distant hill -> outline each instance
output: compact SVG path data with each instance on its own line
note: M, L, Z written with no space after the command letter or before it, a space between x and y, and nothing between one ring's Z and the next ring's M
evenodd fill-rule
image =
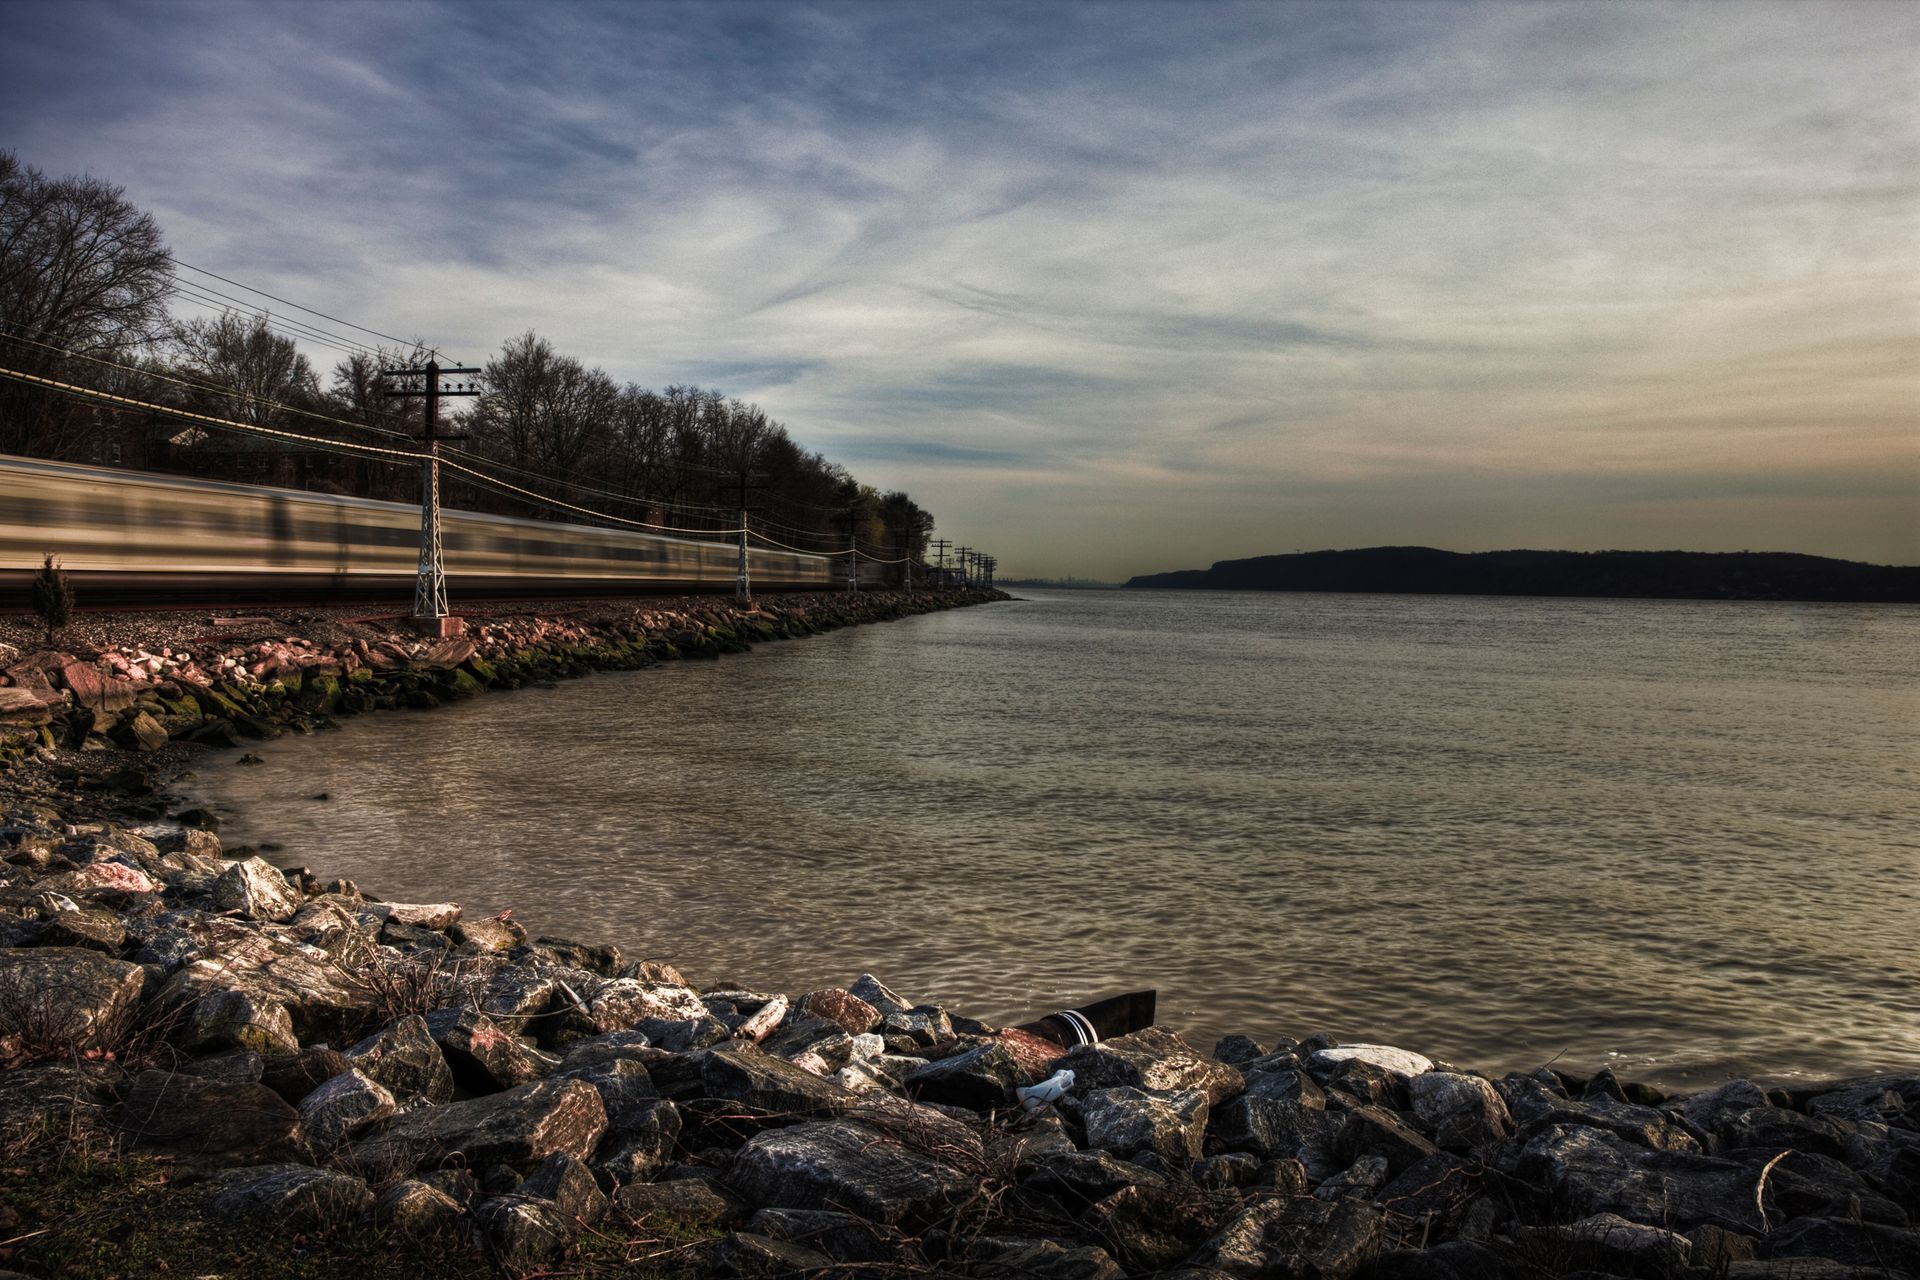
M1125 584L1132 588L1599 597L1887 602L1920 602L1920 567L1880 566L1794 553L1752 552L1619 551L1583 552L1519 550L1459 554L1426 547L1380 547L1340 551L1321 551L1221 561L1207 569L1134 576Z

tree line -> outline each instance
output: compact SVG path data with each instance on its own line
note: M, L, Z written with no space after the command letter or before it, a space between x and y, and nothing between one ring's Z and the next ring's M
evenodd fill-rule
M0 150L0 366L177 411L318 437L321 443L303 443L212 428L169 413L116 407L0 377L0 453L121 466L407 502L418 500L418 469L327 446L345 442L411 449L421 430L420 400L390 397L382 369L422 367L432 354L423 342L350 348L323 376L286 331L296 325L225 304L180 274L155 218L128 200L122 188L91 176L52 178ZM677 384L656 390L618 381L529 331L510 338L486 361L474 396L443 428L468 437L447 450L449 458L524 490L621 519L685 529L733 529L744 488L754 527L777 541L820 552L844 548L851 530L873 554L924 556L934 519L903 492L880 492L800 442L761 408L710 388ZM448 469L442 495L450 505L523 517L592 520ZM214 315L178 315L182 305L210 306Z

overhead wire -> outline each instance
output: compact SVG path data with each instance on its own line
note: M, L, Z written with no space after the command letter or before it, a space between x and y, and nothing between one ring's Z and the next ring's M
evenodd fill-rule
M339 441L196 413L6 368L0 366L0 376L28 384L46 387L81 398L104 401L169 417L242 433L302 442L329 451L343 451L425 462L430 455L423 452L398 450L346 441ZM721 530L681 528L633 520L559 501L442 457L439 465L469 476L483 483L529 498L548 506L619 524L665 532L696 534L738 534L738 529Z
M299 441L324 451L354 456L373 455L385 461L426 462L430 454L325 439L255 424L243 423L142 401L0 366L0 377L52 389L78 398L109 402L236 433ZM599 520L657 532L705 536L709 539L742 535L799 554L823 557L825 553L790 546L745 527L723 529L674 527L623 518L547 497L443 457L438 465L468 476L485 486L511 492L559 510L566 510ZM925 562L912 557L884 558L860 548L857 541L849 548L854 559L882 565Z
M637 527L684 533L726 533L734 530L691 529L632 520L563 501L512 484L455 461L448 453L480 462L566 490L692 514L701 511L722 511L728 508L622 494L575 480L545 475L449 446L441 461L451 469L492 487L521 495L548 506ZM360 340L292 316L278 315L197 280L187 280L174 276L167 291L184 302L222 312L254 315L281 336L322 345L349 355L383 356L390 354ZM396 439L415 439L405 433L286 404L217 384L189 380L65 350L65 355L260 404L316 421ZM418 351L439 355L439 348L352 322L174 257L173 265L326 321ZM374 447L333 441L247 424L230 424L235 428L301 440L319 448L341 443L353 451ZM775 493L765 497L789 510L838 514L841 506L810 503ZM804 540L833 544L833 537L780 521L763 519L762 524ZM680 459L675 468L715 475L737 475L740 470ZM203 414L191 416L211 423L224 421ZM899 559L883 560L867 555L878 563L901 563ZM184 413L155 405L158 412ZM802 554L817 554L782 544Z
M426 455L417 452L398 450L348 441L335 441L257 424L240 423L188 410L178 409L15 370L0 367L0 375L26 384L43 386L85 399L101 400L177 419L203 423L254 434L349 450L360 453L423 460Z
M436 356L440 352L438 347L425 347L414 340L404 339L354 323L303 305L203 268L187 263L177 257L173 259L175 265L280 303L321 318L397 344L404 348L418 348Z
M349 420L208 381L158 371L81 353L23 336L0 334L0 338L33 346L73 358L189 388L231 397L316 421L410 442L419 438L408 433ZM449 453L513 473L543 480L567 489L577 489L622 501L694 513L702 510L725 511L729 508L675 503L643 496L623 495L574 482L550 477L464 450L442 448L442 461L455 466ZM164 405L157 407L161 412L175 412ZM471 468L455 467L464 473Z
M387 352L353 338L292 317L273 315L268 311L199 282L174 278L168 289L190 303L226 311L228 302L249 314L258 315L283 335L331 346L351 354L383 355ZM171 256L171 264L328 321L415 350L438 355L441 349L427 346L419 339L406 339L341 318ZM768 499L793 509L832 513L843 511L841 506L808 503L781 495L769 494ZM683 459L675 464L679 470L729 476L738 474L739 468L722 467ZM323 420L342 421L310 413ZM649 500L650 505L669 505L657 501ZM291 412L306 412L288 407Z
M0 334L0 339L27 344L73 358L189 388L231 397L318 421L392 438L412 441L418 438L408 433L350 420L282 402L215 382L183 376L177 372L164 372L73 351L23 336Z
M190 283L177 281L168 287L169 295L184 302L218 311L224 315L242 315L258 317L265 326L284 337L327 347L346 355L371 356L379 354L377 349L315 329L293 318L250 307L242 301L220 294L202 291Z

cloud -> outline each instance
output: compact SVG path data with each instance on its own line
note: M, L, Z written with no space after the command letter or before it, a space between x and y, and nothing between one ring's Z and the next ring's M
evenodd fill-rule
M1909 59L1920 16L1898 4L1753 3L1734 8L1588 4L761 6L493 5L16 4L0 62L0 105L29 164L107 175L157 214L181 258L390 332L419 333L472 361L528 326L624 381L710 383L759 402L803 440L885 487L909 487L961 539L993 539L1013 571L1111 575L1307 545L1432 541L1454 545L1781 546L1888 561L1920 555L1899 491L1920 498L1915 351L1920 115Z

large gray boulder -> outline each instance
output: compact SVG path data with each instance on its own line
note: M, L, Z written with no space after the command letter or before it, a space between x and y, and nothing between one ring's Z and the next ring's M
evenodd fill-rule
M492 975L477 1001L478 1010L513 1034L523 1033L532 1021L545 1013L555 998L558 987L553 975L518 965L506 965Z
M624 1114L618 1126L612 1128L593 1167L622 1185L642 1182L658 1173L672 1158L682 1127L682 1121L677 1107L670 1101L658 1100L638 1115Z
M732 1225L744 1221L749 1211L746 1205L730 1191L705 1177L685 1177L662 1182L644 1183L623 1187L616 1193L615 1202L621 1213L637 1227L658 1229L667 1225L681 1229Z
M615 1134L622 1134L641 1124L661 1099L644 1064L632 1058L620 1058L560 1072L555 1078L583 1080L598 1091L607 1110L609 1131Z
M327 1080L307 1094L298 1104L303 1132L316 1152L328 1152L345 1142L349 1137L395 1113L396 1105L393 1095L381 1085L357 1070L349 1070Z
M1272 1098L1242 1096L1211 1112L1210 1132L1224 1150L1246 1152L1266 1161L1286 1157L1300 1161L1316 1183L1340 1172L1349 1164L1348 1116Z
M607 1199L600 1189L593 1173L581 1160L569 1153L561 1152L551 1156L532 1172L517 1189L516 1194L541 1199L553 1204L565 1220L578 1226L590 1226L600 1220L608 1209Z
M264 1056L297 1052L300 1047L287 1009L280 1003L246 990L218 990L209 992L191 1005L186 1046L191 1053L202 1054L237 1048L252 1050Z
M216 1213L275 1231L323 1228L353 1223L373 1205L373 1196L365 1181L342 1172L300 1164L278 1164L235 1171L221 1176L215 1183L212 1207Z
M764 1123L778 1123L844 1111L857 1100L855 1094L834 1081L820 1077L792 1063L750 1047L708 1049L701 1056L700 1078L705 1097L736 1103L736 1112Z
M297 1111L271 1089L259 1084L218 1081L151 1069L137 1076L123 1100L119 1124L128 1142L135 1149L165 1153L192 1164L206 1166L273 1164L300 1161L306 1154Z
M346 1057L358 1071L385 1087L398 1102L410 1103L418 1099L437 1104L451 1101L454 1090L453 1074L440 1048L431 1035L426 1020L418 1015L407 1015L394 1020L346 1051Z
M486 1198L475 1206L472 1215L474 1226L487 1242L493 1254L511 1276L536 1269L561 1257L577 1237L579 1228L565 1218L556 1206L546 1200L514 1194Z
M468 1008L444 1008L425 1015L425 1026L452 1070L456 1084L472 1092L490 1092L539 1080L552 1072L559 1061L526 1046L485 1015Z
M877 1011L882 1018L889 1014L906 1013L912 1006L869 973L864 973L846 989L849 993Z
M977 1179L868 1125L843 1119L805 1123L760 1133L739 1150L727 1174L727 1182L757 1207L808 1210L841 1210L886 1225L924 1225L976 1189Z
M646 1021L672 1022L704 1020L711 1015L698 993L686 987L631 978L601 979L595 976L589 992L575 989L585 1003L584 1015L591 1028L584 1034L595 1035L632 1028Z
M287 881L280 871L256 856L232 864L214 883L213 892L215 903L223 911L236 913L246 919L279 923L291 920L305 900Z
M84 948L47 947L23 949L0 949L0 1042L15 1044L29 1057L42 1053L61 1056L112 1047L126 1029L138 1003L146 976L141 967Z
M532 1169L553 1154L563 1152L584 1160L591 1156L606 1126L606 1113L598 1093L585 1082L547 1080L462 1102L419 1108L396 1117L378 1132L352 1145L339 1162L377 1181L439 1166L457 1154L471 1168L501 1163L519 1169Z
M418 1180L404 1179L387 1187L380 1195L372 1210L375 1222L415 1238L451 1229L458 1221L463 1211L461 1203L443 1191Z
M1634 1144L1608 1131L1580 1125L1552 1124L1527 1141L1512 1164L1522 1179L1547 1187L1560 1205L1579 1217L1613 1213L1627 1220L1682 1231L1704 1224L1747 1233L1764 1229L1754 1198L1758 1171L1733 1161L1687 1153L1660 1151Z
M1313 1280L1347 1280L1374 1254L1384 1230L1385 1212L1375 1205L1355 1200L1288 1199L1263 1200L1248 1207L1196 1252L1188 1262L1193 1268L1233 1277L1309 1277Z
M1756 1085L1744 1079L1733 1079L1711 1089L1687 1098L1682 1105L1682 1111L1688 1123L1703 1132L1712 1133L1722 1116L1769 1105L1765 1092Z
M1699 1152L1702 1146L1694 1136L1657 1109L1618 1100L1603 1094L1574 1099L1554 1090L1535 1077L1514 1074L1505 1077L1494 1085L1522 1134L1557 1125L1576 1125L1602 1130L1633 1143L1653 1149L1680 1152Z
M1075 1048L1055 1065L1075 1071L1074 1093L1083 1095L1091 1090L1127 1086L1143 1090L1172 1093L1197 1090L1215 1107L1243 1092L1244 1078L1239 1070L1207 1057L1173 1031L1155 1025L1126 1036Z
M214 932L206 949L180 966L162 989L159 999L170 1004L187 1004L219 991L236 991L286 1007L296 1036L303 1042L350 1042L370 1018L373 992L370 986L355 981L324 951L253 930L228 926Z
M1210 1110L1204 1095L1196 1091L1159 1095L1124 1086L1090 1092L1081 1104L1087 1146L1126 1158L1150 1151L1180 1168L1199 1158Z
M1438 1146L1457 1151L1468 1151L1505 1140L1511 1130L1511 1119L1504 1102L1488 1080L1475 1075L1442 1071L1432 1071L1414 1076L1407 1082L1415 1114Z
M921 1101L963 1107L978 1111L1007 1108L1015 1103L1014 1089L1034 1083L1032 1075L1021 1067L1010 1050L1003 1044L993 1041L919 1067L907 1076L905 1084L908 1093Z

